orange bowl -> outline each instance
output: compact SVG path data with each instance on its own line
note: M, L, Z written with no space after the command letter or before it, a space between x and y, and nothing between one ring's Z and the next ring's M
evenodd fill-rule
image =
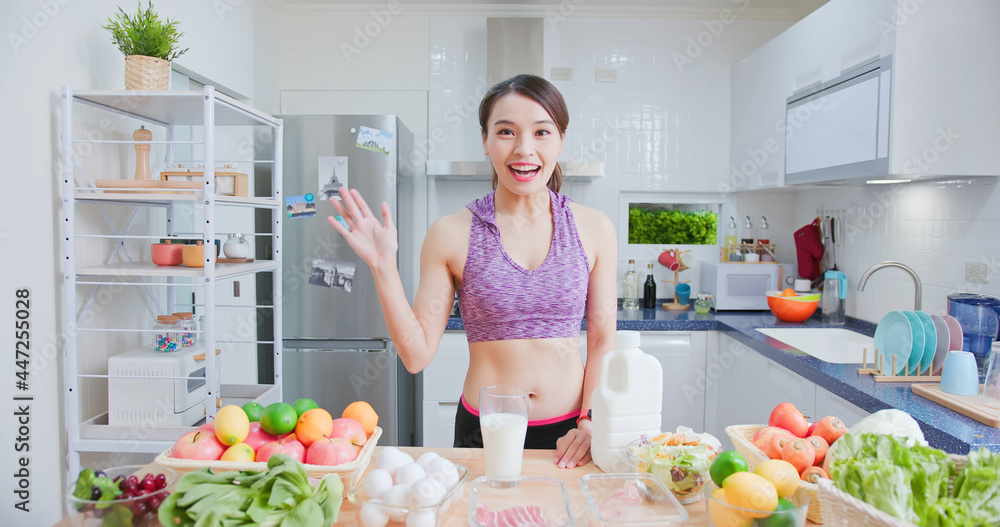
M819 304L819 300L809 301L797 300L792 297L767 296L767 303L772 312L779 320L787 322L803 322L813 315Z

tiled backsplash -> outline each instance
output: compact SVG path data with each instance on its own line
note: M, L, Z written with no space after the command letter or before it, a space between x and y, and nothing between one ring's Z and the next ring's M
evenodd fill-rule
M857 292L858 281L870 266L886 260L895 260L910 266L916 271L923 284L922 309L933 314L944 314L947 309L947 295L958 290L1000 296L1000 194L996 178L981 178L977 181L940 183L924 182L896 185L835 188L787 193L744 193L740 195L740 207L753 207L755 202L774 199L777 195L786 203L794 203L794 223L781 226L786 233L814 220L817 210L843 210L846 218L842 245L837 259L839 268L848 276L847 315L876 322L889 311L913 309L914 290L910 277L898 269L881 270L870 278L863 292ZM965 282L963 265L968 261L986 262L990 268L990 282L986 284Z

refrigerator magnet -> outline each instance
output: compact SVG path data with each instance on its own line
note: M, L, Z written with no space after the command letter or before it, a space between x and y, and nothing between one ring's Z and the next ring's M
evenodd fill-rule
M364 126L360 126L356 142L356 148L368 150L385 154L389 154L393 143L394 133L371 128Z
M340 260L313 259L312 266L308 282L315 285L344 290L351 293L353 279L355 272L355 263L346 261Z
M313 193L308 194L297 196L288 196L285 198L286 204L286 209L287 217L292 219L315 216L316 210L316 205Z
M344 156L320 156L318 159L318 194L324 201L328 201L333 198L339 199L338 191L342 187L348 186L348 157Z

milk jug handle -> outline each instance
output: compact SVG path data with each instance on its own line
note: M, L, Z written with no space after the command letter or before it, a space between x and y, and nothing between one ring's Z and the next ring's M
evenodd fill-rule
M625 358L624 354L617 350L613 350L605 355L602 362L600 385L611 392L620 393L628 390L628 385L627 375L623 375L622 372L627 372L627 368L624 362ZM612 379L616 380L613 383ZM618 389L615 389L616 384Z

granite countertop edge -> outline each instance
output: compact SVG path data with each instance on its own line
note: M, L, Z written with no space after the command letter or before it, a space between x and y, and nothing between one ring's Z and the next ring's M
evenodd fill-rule
M950 453L965 454L971 449L983 446L1000 452L1000 429L993 428L922 397L913 394L908 383L876 383L872 377L857 375L858 364L833 364L824 362L764 335L755 329L779 327L840 327L870 336L874 334L876 325L866 321L849 318L845 326L832 326L823 324L815 317L803 323L787 323L779 321L768 311L713 312L708 314L696 314L692 311L668 311L660 309L640 309L637 313L619 310L617 328L621 330L652 331L719 331L869 413L893 407L907 412L918 421L930 445ZM446 330L465 330L460 317L450 317ZM581 329L586 329L585 320Z

